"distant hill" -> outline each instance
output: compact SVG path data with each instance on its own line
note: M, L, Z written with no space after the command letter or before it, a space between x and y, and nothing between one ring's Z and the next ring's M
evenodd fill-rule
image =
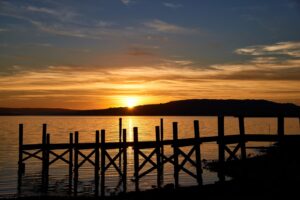
M265 100L222 100L200 99L192 99L188 100L172 101L167 103L136 106L135 108L129 109L126 107L113 108L93 110L71 110L67 109L35 108L0 108L0 115L82 115L86 116L90 115L103 116L112 115L121 116L125 115L165 116L171 115L184 116L207 116L224 115L235 116L239 115L254 116L275 116L279 115L294 116L300 116L300 107L290 103L277 103Z

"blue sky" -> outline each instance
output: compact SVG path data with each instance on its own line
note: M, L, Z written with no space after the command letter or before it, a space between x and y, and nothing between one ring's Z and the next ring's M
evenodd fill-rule
M38 107L98 108L122 105L123 99L129 96L140 99L140 103L155 103L184 98L261 98L287 102L300 103L299 79L300 75L300 2L296 0L251 0L247 1L233 0L123 0L40 1L34 0L24 1L1 0L0 7L0 85L2 96L0 106L32 107L32 101Z

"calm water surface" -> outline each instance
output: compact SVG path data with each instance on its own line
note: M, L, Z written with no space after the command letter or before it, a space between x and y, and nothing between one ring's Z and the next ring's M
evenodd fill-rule
M42 123L48 123L48 131L51 135L51 143L69 143L69 132L79 131L79 142L94 142L95 138L95 130L105 129L106 133L107 141L118 141L118 117L82 117L78 116L74 117L42 116L28 116L12 117L2 116L0 119L0 197L17 195L17 173L18 151L18 123L24 123L24 144L41 143ZM193 127L193 120L200 120L200 132L201 136L213 136L217 135L217 118L213 117L175 117L164 117L164 135L165 139L172 139L172 122L178 122L179 128L179 138L189 138L194 136ZM123 128L127 128L128 141L133 141L133 127L139 127L139 140L155 140L155 126L160 125L160 117L151 117L129 116L123 118ZM29 159L26 163L26 172L23 178L23 186L19 195L37 195L41 194L41 161L34 159ZM49 179L49 194L66 195L68 187L68 166L60 160L50 166ZM252 118L245 120L246 134L276 134L277 119L273 118ZM79 170L79 194L92 195L94 188L94 169L89 163L85 163ZM106 186L106 193L112 195L121 191L120 187L118 187L119 177L116 171L112 167L107 171ZM215 143L201 144L201 151L202 159L209 160L213 160L217 158L217 146ZM134 190L133 173L133 157L132 148L128 149L128 191ZM299 123L298 119L289 118L285 120L285 128L286 134L295 134L300 133ZM225 119L225 134L238 134L238 119L229 117ZM155 187L156 183L156 171L141 179L140 184L141 189L143 190ZM164 184L173 183L173 165L165 164ZM196 185L196 180L180 171L180 185L186 186L191 185ZM203 176L204 184L212 183L217 181L217 174L204 169ZM247 143L247 146L263 146L270 145L273 143ZM258 153L253 150L248 149L247 153L251 155ZM172 149L166 147L165 154L171 154ZM88 149L85 153L89 153ZM193 167L189 168L193 171Z

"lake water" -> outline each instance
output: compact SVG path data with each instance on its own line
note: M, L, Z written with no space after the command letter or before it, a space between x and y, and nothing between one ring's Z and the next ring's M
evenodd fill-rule
M106 141L118 141L119 117L94 117L78 116L72 117L50 116L20 116L14 117L0 116L0 197L5 197L18 195L17 188L18 136L18 123L24 123L24 144L41 143L42 129L42 123L48 124L48 131L51 135L51 143L69 143L69 132L79 131L79 142L95 142L95 130L106 129ZM169 117L164 117L164 139L172 139L172 122L178 122L179 129L179 138L190 138L194 136L193 121L200 120L200 132L201 136L217 136L217 117L181 117L171 116ZM139 127L139 140L155 140L155 126L160 125L160 117L128 116L123 117L123 128L127 129L128 142L133 140L133 127ZM23 178L23 185L19 195L23 196L32 195L40 195L41 175L41 162L36 159L29 159L26 163L26 172ZM49 178L49 195L66 195L68 186L68 166L61 161L57 161L50 167ZM276 134L277 130L277 120L274 118L250 118L245 120L245 124L246 134ZM79 184L78 193L84 195L93 195L94 185L94 169L89 163L85 163L79 170ZM119 178L118 173L111 168L107 171L106 186L106 194L111 195L117 193L121 190L118 186ZM209 160L213 160L217 158L217 147L216 143L201 144L201 153L202 159ZM134 191L133 172L133 156L132 149L128 148L128 175L127 185L128 191ZM295 134L300 133L299 122L298 118L289 118L285 120L285 130L286 134ZM237 118L229 117L225 119L225 135L234 134L239 134ZM154 169L154 172L141 179L140 186L141 190L150 189L156 185L156 173ZM164 184L173 183L173 167L169 164L165 164ZM203 180L204 184L214 183L217 179L217 174L204 169L203 174ZM197 184L193 178L180 171L180 185L184 186L195 185ZM247 147L252 146L263 146L270 145L273 143L247 143ZM252 149L247 149L247 154L251 156L258 152ZM166 148L164 153L169 154L173 150ZM192 170L194 170L191 166L187 165Z

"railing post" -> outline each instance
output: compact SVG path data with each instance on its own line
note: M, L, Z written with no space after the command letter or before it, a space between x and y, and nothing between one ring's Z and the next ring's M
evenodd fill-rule
M75 143L74 148L75 146L74 151L75 154L74 159L74 193L75 197L77 195L78 183L78 171L79 169L78 164L78 160L79 152L78 154L79 149L78 145L79 141L79 134L77 130L75 133Z
M70 133L69 136L69 194L73 193L72 192L72 182L73 172L72 174L73 166L73 133Z
M46 142L45 163L44 179L44 182L45 180L43 187L44 187L44 191L46 192L48 191L49 177L49 160L50 152L49 154L50 148L50 134L47 134L46 137Z
M178 124L177 122L173 122L173 145L174 161L174 174L175 188L178 188L179 186L179 169L178 158L179 154L178 147Z
M194 122L194 129L195 143L195 147L194 145L196 157L196 167L197 179L198 185L202 185L203 184L202 175L202 166L201 159L200 142L200 137L199 122L200 121L196 120Z
M44 176L46 168L46 151L47 135L47 124L43 124L42 127L42 173L43 181L42 181L44 185Z
M95 169L94 174L95 178L94 176L95 182L95 196L97 197L99 194L99 168L100 170L99 163L99 132L97 129L95 137Z
M133 130L134 134L134 169L135 185L135 190L138 191L139 191L139 176L138 178L139 174L139 157L138 140L138 128L136 127L135 126Z
M160 188L161 188L161 170L162 166L161 159L160 150L161 146L160 139L160 131L159 133L160 127L158 126L155 127L156 139L156 150L157 164L156 162L157 168L157 187Z
M45 192L45 188L47 176L47 124L43 124L42 127L42 188L43 192Z
M126 192L127 188L127 136L126 129L123 129L123 178L122 176L123 184L123 192Z
M162 145L161 146L161 158L160 156L161 160L160 163L162 163L161 170L161 184L163 184L164 176L164 167L163 163L164 159L163 161L164 149L163 141L164 139L164 125L163 118L161 118L160 121L160 141Z
M122 139L122 118L119 118L119 142L121 145ZM119 169L121 169L122 163L122 157L121 159L122 155L120 153L119 160ZM119 149L119 153L121 150L121 146Z
M225 160L225 151L224 134L224 116L218 116L218 141L219 159L219 166L218 175L220 182L224 182L225 180L224 170Z
M101 163L100 161L101 165L101 196L104 197L105 195L105 173L106 169L105 158L106 150L105 131L103 128L101 131Z
M240 136L241 152L241 159L244 160L246 159L246 148L245 141L246 143L245 138L245 132L244 117L240 116L239 119L239 124Z
M23 164L23 124L19 124L19 150L18 167L18 192L20 193L21 188L22 184L22 176L25 171L25 164Z

